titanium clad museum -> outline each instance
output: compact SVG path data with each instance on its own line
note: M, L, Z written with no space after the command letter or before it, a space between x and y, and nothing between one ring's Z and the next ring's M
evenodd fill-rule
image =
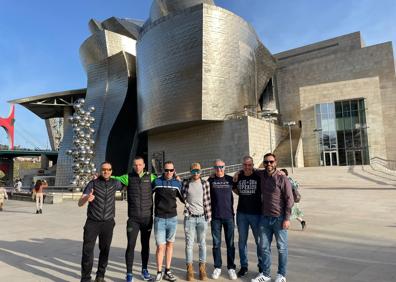
M278 155L280 166L290 166L289 130L282 124L295 122L291 129L293 155L296 166L329 166L369 164L373 158L396 160L396 133L392 125L396 112L396 87L394 57L391 42L365 47L359 31L273 55L260 40L251 25L235 14L218 6L211 0L153 0L149 18L145 22L113 17L102 22L91 20L89 26L92 34L80 47L80 57L88 76L87 89L54 93L10 101L25 106L47 121L48 126L54 118L63 120L62 140L59 149L57 168L57 185L66 185L72 177L71 158L65 154L73 145L73 131L67 119L73 114L72 102L85 96L86 107L95 106L95 164L106 159L113 163L114 174L121 174L127 171L133 157L137 154L145 156L151 166L160 167L164 160L173 160L179 172L188 170L190 162L199 161L208 168L215 158L222 158L228 164L238 164L243 155L251 155L259 165L264 154L271 151ZM60 98L65 101L62 112L46 103L40 107L40 101Z

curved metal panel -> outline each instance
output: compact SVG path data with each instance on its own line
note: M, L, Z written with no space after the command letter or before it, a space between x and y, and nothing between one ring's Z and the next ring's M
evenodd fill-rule
M189 9L174 16L170 16L167 20L151 26L147 26L137 45L137 69L138 91L139 130L144 131L166 125L177 124L189 121L201 120L202 112L201 104L202 82L202 24L203 20L202 5L195 8Z
M151 7L150 12L150 18L151 22L153 22L164 16L166 16L174 12L183 10L200 4L208 4L215 5L214 1L212 0L154 0Z
M85 99L85 106L88 107L94 106L96 110L92 115L95 119L93 126L95 133L93 137L95 141L95 152L94 163L97 165L106 160L106 155L109 136L126 99L130 77L135 77L135 40L106 30L104 31L99 31L91 36L88 40L84 42L80 49L81 59L87 72L88 81L86 98ZM65 135L59 152L59 156L57 166L57 172L56 185L68 185L73 174L72 169L72 158L66 155L66 151L72 148L72 142L73 132L71 126L65 127ZM130 144L133 141L131 137Z
M138 86L139 128L140 132L172 125L177 125L193 121L214 120L224 120L227 115L243 110L244 106L251 105L257 106L261 94L273 73L275 68L275 61L272 56L259 40L253 28L241 18L226 10L212 5L202 4L168 16L162 20L145 26L137 45Z
M123 35L118 34L111 31L105 30L103 31L99 31L95 33L86 40L83 43L80 48L80 55L82 63L86 71L87 71L89 65L94 64L103 60L122 51L129 53L136 56L136 41L133 39Z

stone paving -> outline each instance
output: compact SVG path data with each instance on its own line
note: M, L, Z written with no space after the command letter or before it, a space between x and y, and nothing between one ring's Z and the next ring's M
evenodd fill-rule
M303 199L301 205L306 215L307 229L301 232L299 222L293 221L289 234L289 252L288 281L303 282L357 281L364 282L369 281L392 282L396 281L396 187L392 185L361 185L352 187L334 179L330 181L324 181L323 185L308 185L302 188ZM86 208L78 208L76 202L68 201L54 205L45 205L41 216L34 214L34 203L9 200L5 206L5 211L0 213L0 281L79 281L83 225L86 217ZM123 281L125 273L124 256L126 241L125 231L126 213L126 202L118 201L116 224L107 275L107 281ZM180 215L173 264L174 273L180 280L184 280L185 271L184 254L184 239L182 219ZM249 275L237 281L249 281L257 274L254 242L250 236L249 247ZM152 236L149 269L151 273L155 273L154 240ZM209 233L208 241L208 267L210 274L213 269L213 261L211 253L211 238ZM272 276L276 276L276 249L273 243L273 263ZM135 254L135 274L140 271L140 253ZM229 280L224 266L220 281ZM237 251L236 262L239 269L239 256ZM197 248L194 248L194 258L198 256ZM182 204L179 208L181 214Z

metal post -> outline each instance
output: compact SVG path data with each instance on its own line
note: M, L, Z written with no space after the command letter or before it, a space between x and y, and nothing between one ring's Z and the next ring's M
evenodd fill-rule
M292 143L291 128L291 124L288 124L289 129L289 133L290 147L290 151L291 163L292 173L294 173L294 160L293 156Z
M270 135L270 152L273 153L272 144L272 131L271 126L272 128L272 121L270 116L269 119L269 127L270 131L269 129Z
M288 122L284 122L283 124L284 126L288 126L289 130L289 134L290 150L290 155L291 163L292 173L294 173L294 163L293 152L292 143L291 126L297 125L295 121L290 121Z

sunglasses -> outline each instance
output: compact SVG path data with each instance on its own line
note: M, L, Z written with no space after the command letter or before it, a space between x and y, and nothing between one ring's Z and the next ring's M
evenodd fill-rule
M165 172L174 172L175 169L164 169Z
M100 170L105 171L112 171L112 169L110 168L103 168Z
M264 164L272 164L276 161L273 160L264 160Z
M214 166L214 169L224 169L224 166Z
M192 171L191 169L191 174L200 174L201 172L201 170L197 169L193 169Z

